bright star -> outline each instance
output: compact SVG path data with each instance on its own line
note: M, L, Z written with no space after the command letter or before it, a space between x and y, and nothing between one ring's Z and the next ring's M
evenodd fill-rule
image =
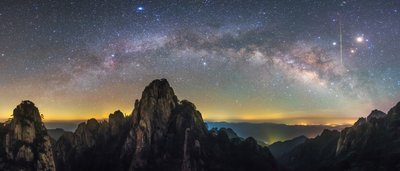
M207 66L207 63L205 62L201 63L204 65L202 66Z
M364 37L363 36L360 36L356 37L356 42L361 43L365 42L364 41Z
M332 45L335 46L337 45L337 42L333 42Z
M139 6L136 8L138 12L143 11L144 11L144 7L143 6Z

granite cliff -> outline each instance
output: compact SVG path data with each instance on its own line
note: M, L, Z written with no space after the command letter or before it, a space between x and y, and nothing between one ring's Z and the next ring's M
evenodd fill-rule
M0 170L48 170L52 171L56 170L53 154L51 140L43 123L40 113L35 104L29 101L23 101L13 110L13 117L2 126L1 131L1 141Z

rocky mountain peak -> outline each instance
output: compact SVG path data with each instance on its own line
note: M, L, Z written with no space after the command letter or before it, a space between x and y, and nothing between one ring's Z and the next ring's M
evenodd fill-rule
M141 99L137 102L135 102L135 108L133 112L133 128L132 128L125 144L124 151L125 154L134 153L131 168L142 168L146 167L148 161L148 157L150 154L157 155L163 147L159 146L169 140L166 139L167 134L180 135L184 136L186 128L192 132L203 132L207 131L205 128L204 123L199 112L197 112L194 105L187 101L179 101L170 85L166 79L158 79L151 82L143 91ZM203 127L197 129L200 122Z
M37 107L36 107L34 103L28 100L24 100L14 109L13 114L13 120L21 122L37 122L41 123L42 121L40 114Z
M115 112L110 114L109 117L109 121L111 118L111 120L115 119L119 120L124 118L124 114L119 110L115 111Z
M141 101L144 100L152 100L163 99L167 100L171 102L177 103L179 101L178 100L174 92L174 91L167 80L165 79L157 79L153 81L144 89L144 90L142 94Z
M13 118L5 124L5 128L6 132L3 144L4 144L4 150L6 154L6 163L2 169L8 170L23 170L33 168L37 170L55 170L55 166L50 138L43 123L38 109L32 101L24 100L13 110Z
M368 121L366 122L369 122L373 119L378 119L386 117L386 114L383 112L379 110L376 109L374 110L368 115L366 120Z

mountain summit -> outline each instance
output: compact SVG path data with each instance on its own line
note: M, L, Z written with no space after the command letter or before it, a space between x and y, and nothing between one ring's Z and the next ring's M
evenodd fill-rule
M201 163L200 161L196 161L194 156L200 154L193 154L200 152L202 143L207 133L207 129L201 116L200 112L198 112L193 104L185 100L179 101L175 95L167 80L163 79L159 80L155 80L148 85L143 92L141 99L136 104L133 113L133 124L126 142L124 146L124 155L133 154L130 169L143 168L147 168L157 166L179 167L181 161L175 159L182 158L182 168L198 168Z
M0 161L5 163L0 164L0 170L49 170L51 171L56 169L53 157L53 152L50 138L44 125L40 114L34 103L30 101L23 101L13 110L13 118L5 123L4 127L1 132L2 142Z

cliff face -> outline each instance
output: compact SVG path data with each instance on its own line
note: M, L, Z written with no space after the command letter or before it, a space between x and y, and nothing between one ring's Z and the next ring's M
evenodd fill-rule
M370 113L367 118L359 118L357 122L351 127L347 128L342 131L339 139L337 147L336 152L338 156L345 155L348 153L357 151L368 148L369 145L376 144L371 141L379 140L375 138L382 136L385 128L386 130L386 125L385 120L386 114L377 110L375 110ZM378 143L380 142L375 142Z
M338 143L336 153L338 160L338 165L343 169L366 169L377 170L381 169L386 170L400 170L400 148L400 132L399 134L400 126L400 103L399 103L389 111L387 115L381 111L375 110L366 118L361 118L351 127L344 129L341 133Z
M325 131L318 137L314 139L310 139L295 148L278 159L286 168L294 170L400 170L400 103L399 103L389 111L387 115L379 110L374 110L365 118L360 118L355 122L353 126L346 128L339 133L335 132L330 133Z
M169 84L166 80L155 80L147 86L143 92L142 97L136 104L133 114L133 125L124 147L124 151L123 155L128 156L133 153L130 169L140 168L144 168L148 169L154 166L169 165L173 163L175 168L180 164L175 160L182 158L185 154L189 159L190 153L183 154L182 152L185 147L186 152L193 151L195 141L200 147L199 139L206 137L207 130L205 126L200 113L196 110L194 105L187 101L178 101L178 100Z
M53 152L50 138L47 133L47 131L42 121L39 111L31 101L24 101L16 107L13 112L13 118L5 123L2 133L3 133L2 151L4 155L2 159L1 170L54 170L56 169L53 157Z

